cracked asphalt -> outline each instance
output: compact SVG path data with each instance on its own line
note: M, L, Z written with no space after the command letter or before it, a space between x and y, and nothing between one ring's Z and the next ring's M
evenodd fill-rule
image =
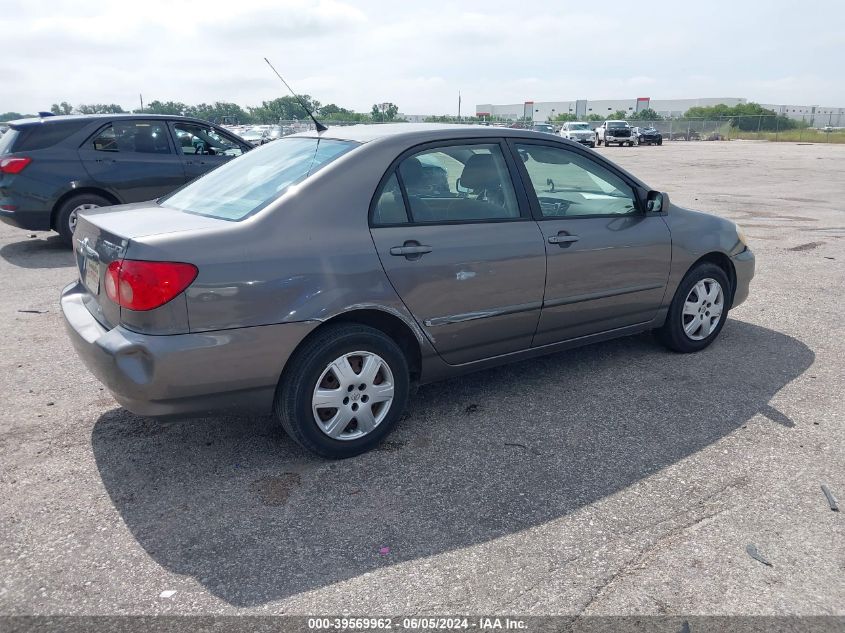
M63 331L57 300L61 288L75 276L71 255L53 236L0 226L0 518L0 614L313 614L400 615L425 614L733 614L845 615L845 516L831 509L820 485L845 502L845 170L845 145L677 142L658 147L599 149L681 204L732 218L744 227L759 267L748 302L734 311L717 342L699 355L671 355L645 334L492 370L420 389L407 416L380 450L343 462L325 462L299 450L272 419L222 417L164 422L140 418L120 409L77 359ZM772 565L767 566L747 554L749 543Z

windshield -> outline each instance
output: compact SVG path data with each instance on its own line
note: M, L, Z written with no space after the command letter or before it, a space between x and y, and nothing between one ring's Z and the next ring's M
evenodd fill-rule
M249 140L250 139L258 139L262 137L263 133L261 130L249 130L242 134L242 138Z
M265 207L284 193L288 187L303 180L323 166L357 146L354 142L313 138L290 138L264 145L225 164L159 201L161 205L192 213L229 220L240 220Z
M553 126L546 124L535 124L534 126L534 130L537 131L546 131L553 130Z
M586 123L574 123L570 125L570 130L591 131L591 127Z
M607 128L612 129L626 128L628 123L624 122L617 121L615 122L608 122L607 124Z

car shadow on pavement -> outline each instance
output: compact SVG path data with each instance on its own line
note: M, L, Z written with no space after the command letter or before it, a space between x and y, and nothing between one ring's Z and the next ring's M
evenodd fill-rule
M73 251L58 235L47 235L42 234L37 238L31 238L6 244L0 247L0 256L14 266L33 269L58 268L74 266Z
M730 434L759 412L777 424L795 424L768 404L772 397L814 363L814 353L800 341L775 331L732 319L714 345L697 355L668 354L644 334L477 373L419 389L408 415L380 449L350 460L328 463L299 449L271 418L210 418L163 423L116 409L101 415L92 433L93 450L104 485L129 530L149 555L169 571L192 576L213 594L236 606L253 606L346 580L385 566L471 546L557 519L637 482Z

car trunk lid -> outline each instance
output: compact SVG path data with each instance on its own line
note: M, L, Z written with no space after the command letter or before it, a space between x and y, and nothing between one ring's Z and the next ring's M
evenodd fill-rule
M124 260L133 242L148 236L200 230L212 227L220 227L222 220L191 214L150 203L137 204L103 208L86 211L79 215L73 238L74 253L81 286L85 288L84 301L86 307L102 326L110 329L127 319L122 317L120 305L110 299L105 289L105 274L111 262ZM151 318L158 310L172 312L175 308L166 304L147 313L134 313L145 315L144 323L150 323L150 330L156 330L155 323ZM182 328L174 328L173 314L168 314L169 331L174 331ZM187 330L187 316L184 329Z

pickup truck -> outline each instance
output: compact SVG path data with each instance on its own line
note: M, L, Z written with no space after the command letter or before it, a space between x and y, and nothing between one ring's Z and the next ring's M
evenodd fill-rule
M611 143L615 143L621 146L626 144L630 146L634 146L634 139L631 127L626 121L620 120L611 120L603 122L596 130L597 140L598 145L604 144L609 147Z

